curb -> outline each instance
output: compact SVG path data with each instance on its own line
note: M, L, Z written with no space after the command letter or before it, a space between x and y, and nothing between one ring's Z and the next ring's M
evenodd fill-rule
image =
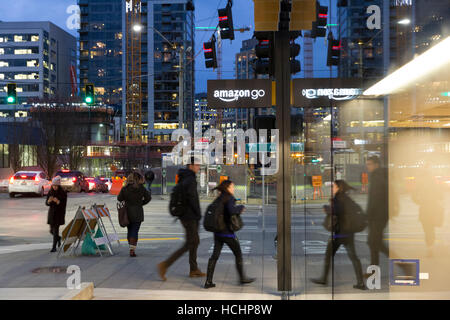
M93 296L94 288L94 284L91 282L84 282L86 283L81 283L81 289L71 290L69 290L70 292L66 294L58 300L92 300Z

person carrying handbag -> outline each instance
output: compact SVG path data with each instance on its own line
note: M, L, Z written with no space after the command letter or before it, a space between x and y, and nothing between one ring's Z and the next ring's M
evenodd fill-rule
M242 205L235 206L236 200L234 196L234 183L230 180L224 180L218 187L214 188L220 192L219 199L224 203L224 217L226 229L220 232L214 233L214 248L213 253L208 262L206 282L204 286L205 290L216 286L212 281L216 263L221 253L224 244L227 244L233 253L235 257L237 271L240 279L240 284L247 284L255 281L255 278L247 278L244 274L243 266L244 264L240 244L235 232L241 228L242 228L242 221L240 216L246 208Z
M321 277L317 279L309 279L314 283L323 285L327 284L328 273L330 268L331 260L335 255L341 245L345 247L348 255L353 265L357 280L357 284L353 286L356 289L365 290L366 288L363 279L362 265L357 255L355 247L354 231L350 230L347 230L349 225L349 217L351 217L352 201L347 192L353 188L347 184L344 180L335 180L333 184L333 197L331 201L331 206L323 206L327 215L324 222L324 226L327 230L332 231L332 235L328 242L325 257L325 263L323 273Z
M143 206L151 201L151 194L144 186L144 177L137 172L133 172L128 176L126 185L121 190L117 198L119 202L124 202L129 223L126 226L128 230L127 237L130 250L130 257L136 257L135 252L138 240L138 235L141 224L144 220L144 213Z

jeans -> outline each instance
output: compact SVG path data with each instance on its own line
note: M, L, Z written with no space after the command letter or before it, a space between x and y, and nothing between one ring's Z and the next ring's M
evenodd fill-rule
M130 223L127 227L128 231L127 235L127 239L131 239L130 238L138 240L138 235L141 224L141 222L130 222Z
M186 239L184 245L172 254L165 262L168 268L172 264L185 253L189 251L189 256L190 272L198 270L197 259L197 251L200 241L198 232L199 224L198 220L180 220L185 230L186 234Z
M327 246L325 260L325 266L324 270L323 279L326 283L331 261L331 260L335 255L341 245L345 247L348 255L353 265L357 280L358 284L363 283L363 279L362 266L360 261L358 257L357 257L354 240L354 235L352 234L347 237L339 238L333 239L335 240L330 239Z

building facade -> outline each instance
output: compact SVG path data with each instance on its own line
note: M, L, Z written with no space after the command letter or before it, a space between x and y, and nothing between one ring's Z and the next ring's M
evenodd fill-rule
M66 98L77 95L76 70L77 57L76 50L76 38L50 22L0 22L0 101L0 105L5 103L3 100L6 95L7 83L16 83L17 87L18 105L38 99L44 99L57 96L62 98Z
M164 1L156 0L147 2L147 35L148 51L148 118L142 121L147 121L148 135L150 139L154 138L159 141L170 140L170 133L179 127L181 121L183 127L193 131L194 81L194 7L191 0L172 0ZM183 77L183 86L181 89L179 76ZM180 109L180 95L182 95L182 105ZM182 122L179 116L180 111L182 115ZM182 70L180 70L180 61L182 65Z
M95 90L96 101L111 105L122 106L122 59L123 55L122 40L123 35L122 32L122 0L77 0L80 7L79 51L80 53L80 88L84 91L84 85L90 83L94 84Z

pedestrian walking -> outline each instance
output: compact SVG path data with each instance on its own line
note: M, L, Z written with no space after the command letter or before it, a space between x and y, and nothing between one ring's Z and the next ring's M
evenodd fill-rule
M356 252L354 238L354 233L346 231L344 226L348 224L348 219L350 215L349 210L354 207L352 200L348 195L347 192L352 189L344 180L336 180L333 184L333 197L331 201L331 223L331 228L334 231L328 242L325 257L325 264L322 277L315 279L311 279L312 282L319 284L326 285L331 262L339 248L342 244L346 249L347 253L353 265L353 266L357 280L357 284L352 287L363 290L366 289L363 278L362 266Z
M50 252L56 252L57 245L59 248L61 244L61 237L59 234L59 230L60 226L65 224L65 219L67 200L67 194L61 186L61 176L57 176L53 178L51 188L47 195L46 201L46 205L49 206L47 224L51 225L50 226L50 232L53 236L53 244L52 248Z
M379 253L381 252L389 258L389 250L387 246L383 241L383 233L389 219L388 197L387 178L387 172L381 166L380 159L376 156L372 156L367 159L366 164L369 174L369 184L367 210L366 209L368 220L368 245L370 249L371 257L371 265L379 265Z
M129 251L130 257L136 257L135 251L137 246L139 230L144 219L144 213L143 206L147 204L151 201L151 194L144 186L144 177L136 172L132 172L127 178L126 186L122 188L117 198L119 202L124 200L129 222L127 226L128 231L127 236L130 252Z
M159 275L165 282L166 278L165 275L169 267L179 258L185 253L189 252L190 277L203 277L207 275L199 269L197 262L197 250L200 242L198 229L201 218L200 203L197 188L196 174L200 171L200 165L195 163L194 157L191 157L190 162L185 169L184 167L178 171L178 184L181 184L180 193L184 203L182 215L179 218L183 227L185 230L185 242L183 246L177 250L166 260L157 265Z
M240 284L246 284L254 282L255 278L248 278L244 275L243 260L242 253L239 241L231 226L231 220L233 215L241 215L246 208L242 205L236 206L236 200L234 196L234 183L230 180L225 180L216 188L220 193L217 200L224 205L224 213L223 213L226 229L220 232L214 232L214 250L208 262L206 284L203 286L207 289L217 286L212 281L215 267L221 253L224 244L227 244L233 253L235 257L236 268L239 276Z

